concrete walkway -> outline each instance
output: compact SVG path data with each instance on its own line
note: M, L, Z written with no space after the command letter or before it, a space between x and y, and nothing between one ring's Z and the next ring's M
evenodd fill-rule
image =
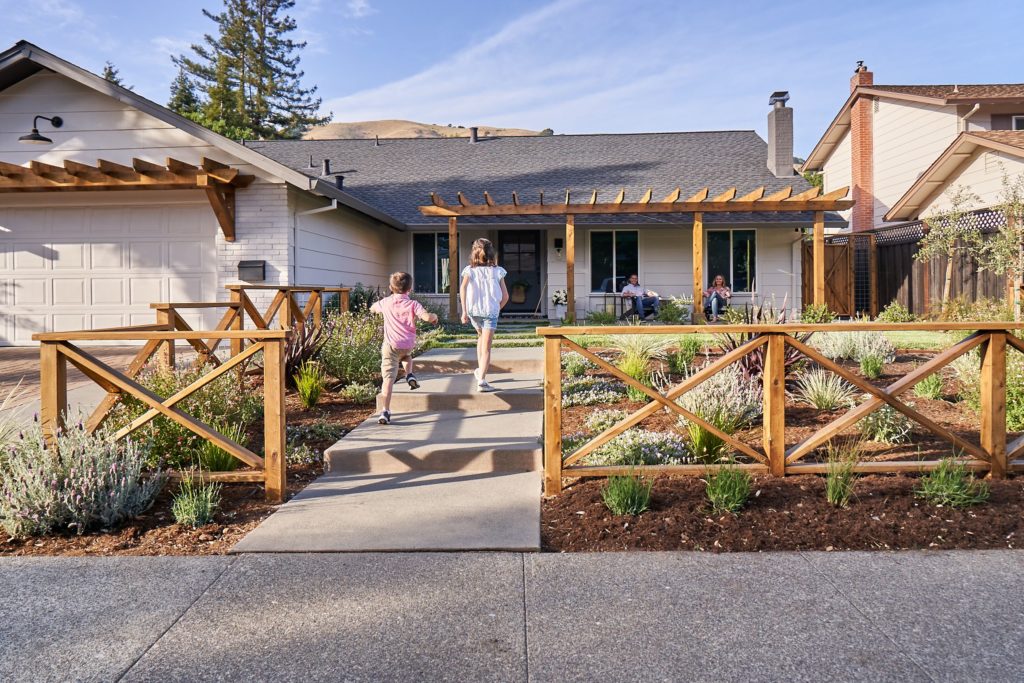
M319 552L467 550L540 550L541 443L543 397L541 387L541 349L493 349L494 371L487 379L499 391L476 393L472 369L476 366L474 350L435 350L418 357L416 374L423 386L414 392L400 381L392 398L393 424L379 426L374 415L325 452L325 474L289 501L234 547L233 552Z
M568 554L509 553L260 555L202 558L0 558L0 681L534 681L1018 681L1024 679L1024 592L1018 589L1024 558L1020 551L963 552L711 554L688 553Z

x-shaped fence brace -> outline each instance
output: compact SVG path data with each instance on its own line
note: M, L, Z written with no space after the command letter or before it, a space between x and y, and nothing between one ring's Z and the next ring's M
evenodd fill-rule
M871 413L886 404L952 445L955 451L974 457L966 463L973 469L986 469L995 477L1002 477L1018 458L1024 458L1024 436L1006 444L1005 385L1007 346L1024 353L1024 341L990 324L930 359L886 388L876 387L788 333L815 327L794 325L791 330L759 328L747 342L687 377L664 394L642 383L566 336L580 334L621 332L623 328L596 328L545 330L545 492L560 492L562 476L607 476L635 470L682 474L699 474L723 465L589 466L576 464L618 436L663 408L709 431L734 450L756 462L739 467L780 476L790 473L817 473L825 471L823 464L797 462ZM563 458L561 451L561 372L560 351L563 346L576 352L627 385L652 399ZM763 380L763 451L758 451L678 404L677 399L710 377L761 347L766 347ZM842 378L870 397L786 451L785 446L785 348L788 344L812 361ZM970 443L898 398L921 381L977 347L981 347L981 446ZM856 469L873 472L933 469L939 461L861 462ZM738 327L727 331L752 332Z

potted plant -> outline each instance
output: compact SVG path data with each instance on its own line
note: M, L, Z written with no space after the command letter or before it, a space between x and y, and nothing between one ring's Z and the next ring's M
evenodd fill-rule
M517 281L510 283L510 289L509 294L511 303L516 304L522 304L526 302L527 294L530 287L530 283L524 280L517 280Z
M567 291L564 289L558 289L553 292L551 299L552 304L555 310L555 317L560 320L564 320L566 315L567 305Z

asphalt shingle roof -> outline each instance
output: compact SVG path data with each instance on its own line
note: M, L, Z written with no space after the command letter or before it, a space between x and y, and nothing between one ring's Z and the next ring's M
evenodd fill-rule
M964 84L956 85L937 84L935 85L873 85L865 87L872 89L949 100L957 100L1001 98L1024 98L1024 84Z
M536 203L539 191L545 191L545 202L563 201L566 188L572 190L574 201L586 201L596 188L600 198L610 199L624 187L629 201L653 187L655 202L679 186L686 197L707 185L712 196L735 185L738 197L764 184L767 194L791 184L795 193L810 187L802 177L776 178L767 168L767 144L753 130L675 133L570 135L531 137L481 138L475 145L466 138L438 139L381 139L378 147L372 139L332 140L248 141L244 144L278 162L311 176L319 175L322 159L330 159L332 172L344 175L344 191L408 225L445 223L445 219L422 216L416 207L430 203L430 192L436 192L451 204L461 190L471 202L482 203L484 190L498 203L510 203L512 190L518 192L521 203ZM793 212L785 214L708 215L706 219L751 222L789 222L810 220L808 215ZM687 222L690 216L670 214L650 217L579 216L587 222ZM551 217L528 217L514 222L552 223ZM464 218L460 221L479 223L495 222L488 218Z

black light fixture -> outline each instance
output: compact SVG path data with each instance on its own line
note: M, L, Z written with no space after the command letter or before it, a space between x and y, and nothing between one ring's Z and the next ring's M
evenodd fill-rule
M39 133L37 125L38 120L42 119L50 122L53 128L60 128L63 124L63 120L60 116L49 117L38 115L33 119L33 126L30 134L19 137L19 142L27 144L52 144L53 140Z

